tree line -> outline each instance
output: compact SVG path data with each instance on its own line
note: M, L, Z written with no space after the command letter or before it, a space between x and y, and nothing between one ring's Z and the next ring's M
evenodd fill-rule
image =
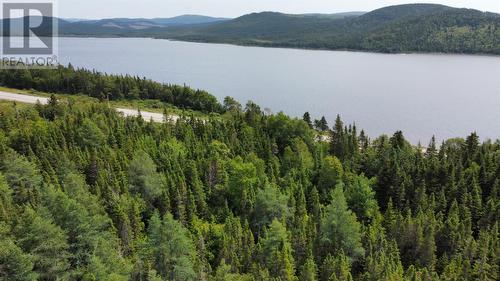
M223 109L221 105L214 96L205 91L199 90L194 90L186 86L163 84L144 78L136 76L124 75L112 75L95 71L92 71L81 68L75 68L70 64L67 66L59 66L55 69L36 69L21 67L14 69L0 69L0 85L13 88L22 89L34 89L42 92L68 94L71 95L84 95L96 98L102 100L134 100L138 99L145 100L149 99L162 101L180 108L201 111L207 113L213 112L220 113Z

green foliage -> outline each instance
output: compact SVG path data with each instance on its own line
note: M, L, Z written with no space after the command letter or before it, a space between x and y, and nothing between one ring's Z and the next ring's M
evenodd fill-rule
M12 191L6 182L4 177L1 173L0 176L0 222L8 222L12 219L13 213Z
M313 259L309 258L304 264L301 271L300 275L299 280L304 281L314 281L318 280L317 275L318 269Z
M32 281L37 280L37 276L35 272L32 271L33 267L33 264L29 255L24 253L19 247L15 245L13 241L5 237L1 237L0 242L0 280L5 281Z
M234 210L240 214L252 209L255 202L256 194L258 186L257 169L253 163L245 163L242 158L238 157L230 161L229 172L229 176L227 186L230 202Z
M326 253L344 253L352 260L360 259L364 254L364 250L361 243L361 227L354 214L348 209L346 200L344 196L342 184L338 184L332 193L332 199L330 204L326 208L326 213L321 223L321 242Z
M231 267L228 265L226 265L224 260L223 260L217 270L214 277L213 281L249 281L253 280L252 276L251 276L247 274L239 274L231 273Z
M262 229L262 227L269 226L274 219L282 220L288 218L290 214L288 209L287 202L287 197L279 191L276 187L272 186L266 186L265 188L258 191L256 197L256 201L254 215L254 224L258 229Z
M69 198L67 194L51 187L46 187L43 193L42 200L43 205L47 208L53 218L55 223L65 230L68 236L69 249L71 254L70 261L73 279L84 276L91 276L106 279L115 276L127 276L130 270L129 266L126 260L122 257L117 239L111 227L111 221L103 211L98 209L86 209L91 206L85 206L78 202L80 198Z
M128 175L131 193L139 195L150 205L153 205L157 199L162 195L162 187L161 176L157 172L157 166L147 153L141 150L136 152L129 166Z
M346 196L349 207L356 215L362 222L368 222L376 216L378 211L378 206L377 202L375 198L375 193L371 187L374 183L375 179L368 180L364 175L358 176L355 175L347 184L346 189Z
M242 105L237 101L233 98L228 96L224 98L223 107L224 105L224 110L225 110L234 114L238 114L242 112Z
M334 257L330 255L326 257L322 266L322 280L329 281L353 281L353 278L350 272L350 263L348 258L341 252L338 256Z
M151 218L149 222L148 233L147 249L149 253L152 265L161 277L168 280L196 280L195 265L195 255L193 243L187 230L179 222L174 220L171 214L166 214L162 220L156 212Z
M76 138L80 145L89 149L97 149L103 144L105 136L98 126L91 120L87 118L85 118L82 125L79 129L76 134Z
M403 276L404 272L399 253L399 250L395 241L388 241L386 237L383 229L377 219L367 231L366 236L367 243L368 245L366 259L366 269L365 276L366 280L371 280L375 281L382 280L403 280Z
M288 281L296 280L294 264L294 259L292 253L291 245L288 239L288 235L285 226L277 220L275 218L270 226L266 236L262 239L262 251L263 259L271 276L279 280Z
M228 98L227 105L233 112L221 118L182 118L174 123L148 123L136 118L124 118L102 103L57 103L13 108L10 104L0 104L0 280L346 280L498 280L498 215L500 179L500 141L480 141L477 135L445 141L439 148L432 139L427 151L412 146L401 132L371 140L353 125L344 125L339 115L331 132L331 144L313 140L318 133L302 120L290 118L284 114L266 115L251 101L244 110Z
M31 255L34 266L33 271L36 272L41 280L51 280L66 279L69 266L69 258L70 256L66 233L50 219L39 215L31 208L27 208L24 213L19 219L19 224L17 224L14 233L17 238L17 244L27 253Z
M39 186L41 182L41 178L35 165L27 160L24 156L20 155L14 151L9 150L4 153L2 163L2 171L7 182L13 191L13 197L16 202L20 204L23 203L35 203L37 199Z
M342 183L342 179L344 172L342 165L339 159L334 156L329 156L323 159L322 167L319 172L318 179L318 189L322 197L322 201L326 202L330 199L329 196L331 192L338 184Z

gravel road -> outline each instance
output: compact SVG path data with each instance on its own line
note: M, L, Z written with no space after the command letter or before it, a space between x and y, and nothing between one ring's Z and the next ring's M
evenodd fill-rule
M18 94L0 91L0 99L2 100L6 100L20 102L24 103L35 104L39 101L41 102L39 103L45 104L48 102L48 98L32 96L28 95Z
M11 93L2 91L0 91L0 100L7 100L12 101L32 104L36 104L38 101L42 104L46 104L49 100L48 98L32 96L28 95ZM147 121L153 120L155 122L165 122L163 114L143 111L140 112L140 113L144 120ZM121 113L126 117L131 116L135 117L139 115L138 110L122 108L116 108L117 111ZM169 119L174 122L179 118L175 115L170 115Z

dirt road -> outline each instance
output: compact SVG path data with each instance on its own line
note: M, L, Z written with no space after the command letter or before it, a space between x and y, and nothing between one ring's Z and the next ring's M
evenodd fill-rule
M46 104L49 99L47 98L27 95L21 94L17 94L8 92L0 91L0 100L6 100L18 102L32 104L36 104L38 101L42 104ZM161 122L161 123L165 121L163 114L151 112L141 111L140 113L144 120L147 121L153 120L153 122ZM139 111L138 110L122 108L116 108L117 111L121 113L126 117L131 116L135 117L139 115ZM175 122L179 117L175 115L170 115L168 120Z

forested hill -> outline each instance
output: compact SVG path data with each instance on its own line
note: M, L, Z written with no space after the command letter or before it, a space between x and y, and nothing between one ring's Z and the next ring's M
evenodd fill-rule
M500 15L465 9L458 9L439 5L423 4L414 4L388 7L358 16L354 16L339 18L320 17L312 15L290 15L275 13L263 13L247 15L227 22L197 27L183 27L164 30L157 30L156 36L181 40L232 43L236 44L321 49L347 49L386 52L440 52L463 53L483 53L500 54Z
M229 97L224 102L225 115L203 120L182 117L178 122L149 123L140 118L124 118L103 102L62 102L53 97L47 105L26 105L0 101L0 280L14 280L253 281L409 280L499 280L500 251L499 238L500 140L480 142L475 132L464 138L450 139L439 145L431 139L425 151L408 144L402 132L371 139L353 125L344 124L339 116L330 127L324 119L316 122L316 128L332 135L330 142L318 141L308 112L301 121L282 114L267 115L252 101L244 107ZM13 71L14 76L1 76L20 87L28 80L33 86L103 95L119 93L134 100L159 85L146 79L107 76L61 68L48 73Z
M316 14L293 15L269 12L245 15L236 19L207 23L165 27L151 26L145 29L120 29L112 31L84 27L76 23L60 27L62 35L106 35L166 38L180 40L280 47L322 49L345 49L394 53L399 52L427 52L500 54L500 15L468 9L461 9L431 4L409 4L382 8L368 13L348 13L328 15Z

